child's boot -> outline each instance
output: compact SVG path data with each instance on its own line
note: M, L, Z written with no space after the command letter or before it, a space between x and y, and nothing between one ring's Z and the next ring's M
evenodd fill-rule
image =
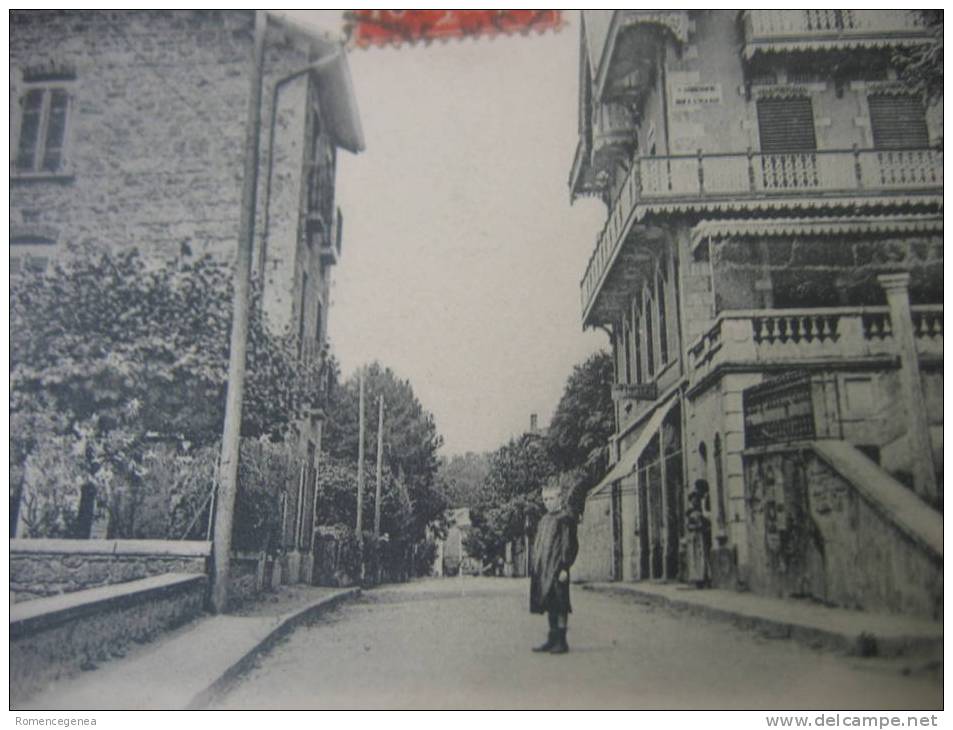
M557 630L553 646L549 649L549 653L556 654L562 654L570 652L566 638L567 629L563 628Z
M556 644L556 632L550 629L546 642L539 646L533 648L532 652L550 652Z

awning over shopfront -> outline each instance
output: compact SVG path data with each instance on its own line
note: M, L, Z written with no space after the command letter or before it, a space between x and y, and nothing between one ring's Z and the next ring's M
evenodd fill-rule
M654 435L658 432L664 419L672 408L678 401L678 397L674 395L663 404L659 405L642 427L634 444L623 453L619 460L597 486L590 491L588 497L592 497L607 489L615 482L627 476L635 466L637 461Z

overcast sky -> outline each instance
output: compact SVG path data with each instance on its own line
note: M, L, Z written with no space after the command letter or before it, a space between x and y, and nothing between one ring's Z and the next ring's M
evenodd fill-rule
M346 375L375 358L409 380L424 407L432 411L445 442L442 454L490 450L527 429L531 412L546 426L573 366L607 343L605 333L581 330L579 282L606 212L599 201L581 200L570 208L567 181L577 136L578 18L567 12L568 27L542 35L471 39L421 46L350 51L349 57L367 148L360 156L340 152L336 194L345 219L342 259L334 273L329 329L332 345ZM340 13L297 11L294 19L340 33Z

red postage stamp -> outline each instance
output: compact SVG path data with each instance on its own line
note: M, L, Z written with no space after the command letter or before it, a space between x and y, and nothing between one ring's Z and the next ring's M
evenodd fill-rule
M563 22L561 10L356 10L347 14L349 38L356 47L366 48L372 46L395 45L472 36L537 32L559 28Z

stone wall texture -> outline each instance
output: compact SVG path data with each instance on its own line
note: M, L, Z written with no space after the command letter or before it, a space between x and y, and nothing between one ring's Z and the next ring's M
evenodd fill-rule
M185 545L180 541L144 541L139 548L135 546L136 541L91 540L85 541L51 540L12 540L10 552L10 595L13 603L132 581L152 576L174 573L205 574L208 549L204 549L205 554L196 554L195 546Z
M938 620L942 618L943 574L942 555L937 556L906 534L889 516L890 511L869 497L811 452L784 451L746 457L747 497L752 507L748 513L749 561L745 577L751 590L768 595L809 597L847 608L885 613L903 613ZM893 481L895 490L906 489Z
M607 581L612 579L612 544L611 503L609 492L604 491L587 499L583 516L577 531L579 546L579 552L571 572L573 581Z
M135 247L155 256L178 256L185 245L195 253L208 252L228 260L234 255L238 226L254 20L251 12L186 11L79 12L24 11L11 16L11 99L18 100L24 68L71 68L76 78L68 83L70 101L65 175L56 180L11 178L11 223L26 233L35 228L56 231L58 244L87 243L104 247ZM307 53L278 37L269 37L263 107L270 102L270 86L277 77L307 63ZM263 135L260 169L266 169L268 136ZM301 170L300 146L296 167Z
M84 604L80 593L75 607L61 611L40 626L22 626L11 620L10 663L11 707L15 706L60 677L68 676L82 669L93 669L97 663L115 656L122 656L129 646L152 639L159 633L190 621L201 613L206 590L204 578L124 596L120 599Z

